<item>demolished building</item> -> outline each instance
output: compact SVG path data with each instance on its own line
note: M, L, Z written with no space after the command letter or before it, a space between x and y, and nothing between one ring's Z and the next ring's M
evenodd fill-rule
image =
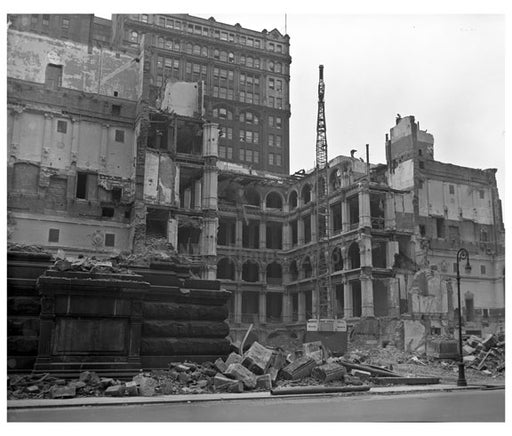
M156 87L148 73L154 48L143 36L135 47L105 48L78 41L64 40L14 28L8 30L8 241L42 246L51 253L63 248L68 254L115 255L121 252L139 253L152 246L183 255L193 273L204 279L218 279L232 294L229 302L230 326L233 337L243 334L252 323L263 337L281 329L304 331L306 320L320 316L316 282L319 262L331 262L332 313L366 335L386 331L386 321L401 319L430 333L447 333L454 329L453 313L456 306L453 264L459 247L467 248L474 271L463 275L464 314L466 332L502 331L504 320L504 226L494 170L472 169L434 161L433 136L422 130L412 116L397 119L386 139L386 164L374 165L346 155L329 160L326 183L329 187L329 252L317 256L316 171L283 175L219 158L219 125L212 122L203 97L211 90L202 82L185 82L172 77Z

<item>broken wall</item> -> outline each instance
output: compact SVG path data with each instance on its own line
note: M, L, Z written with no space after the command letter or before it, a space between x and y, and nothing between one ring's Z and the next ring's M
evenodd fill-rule
M102 47L92 47L92 51L88 53L88 46L73 41L53 39L39 34L20 32L9 28L7 42L7 77L31 82L45 83L45 73L47 64L62 65L62 87L87 92L113 96L116 90L119 98L136 100L138 95L139 65L136 59L136 54L116 52Z
M199 90L198 83L185 82L168 80L164 92L160 109L169 112L188 117L193 117L203 113L202 104L202 97Z
M178 174L175 162L169 155L159 153L147 150L145 160L144 183L144 198L147 202L171 206L175 204L177 196L179 199L179 193L176 188L176 178Z

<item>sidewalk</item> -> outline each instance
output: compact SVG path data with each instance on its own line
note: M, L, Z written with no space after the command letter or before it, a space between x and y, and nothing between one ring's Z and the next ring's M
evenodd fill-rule
M433 392L486 389L490 386L494 389L505 389L505 385L470 385L465 387L448 384L432 385L395 386L383 387L371 387L369 391L364 392L332 393L293 395L284 395L274 396L268 391L264 392L224 393L177 395L166 395L150 397L135 396L131 397L84 397L68 399L41 399L7 400L7 409L17 409L40 408L95 406L105 406L147 404L184 403L211 401L249 400L294 398L308 396L325 396L384 395Z

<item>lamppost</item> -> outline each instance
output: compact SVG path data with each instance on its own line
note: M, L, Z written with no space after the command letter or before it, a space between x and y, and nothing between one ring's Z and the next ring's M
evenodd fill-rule
M464 248L460 248L457 253L457 263L456 274L457 284L458 306L459 339L459 352L458 375L457 386L467 386L467 382L465 378L465 371L463 358L462 337L462 325L461 308L460 285L460 273L459 264L460 260L466 259L466 263L465 270L467 273L471 273L471 266L469 262L469 252Z

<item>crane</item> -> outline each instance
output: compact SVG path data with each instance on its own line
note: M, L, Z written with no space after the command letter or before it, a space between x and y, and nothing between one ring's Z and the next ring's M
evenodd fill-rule
M323 76L323 65L319 65L318 102L318 110L316 132L316 199L315 203L316 229L317 242L316 247L316 269L317 273L315 290L317 298L316 313L318 318L327 318L331 319L334 317L333 308L333 295L331 278L332 268L331 264L330 229L329 186L328 179L328 162L326 128L324 96L325 94L325 86Z

